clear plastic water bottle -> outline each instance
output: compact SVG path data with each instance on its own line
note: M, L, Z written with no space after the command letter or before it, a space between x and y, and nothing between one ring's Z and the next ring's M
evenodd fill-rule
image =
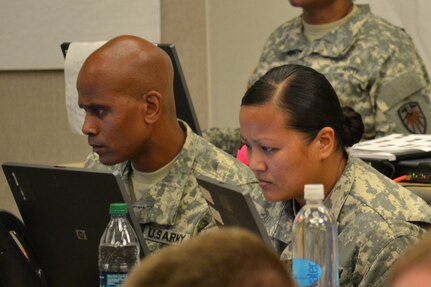
M111 218L100 240L99 249L99 262L98 262L100 274L100 287L120 287L132 267L139 262L140 248L136 234L127 218L128 208L126 203L112 203L110 206L110 210Z
M293 254L292 267L293 275L297 283L301 287L309 286L332 287L339 287L338 270L338 240L337 223L322 202L324 198L324 189L322 184L306 184L304 187L304 197L306 202L296 216L294 220L292 231L292 250Z

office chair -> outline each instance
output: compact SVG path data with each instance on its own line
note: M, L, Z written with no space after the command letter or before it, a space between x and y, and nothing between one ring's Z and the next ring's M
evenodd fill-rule
M30 286L39 287L47 287L48 285L33 251L24 225L17 217L5 210L0 210L0 287ZM22 246L20 247L17 242Z

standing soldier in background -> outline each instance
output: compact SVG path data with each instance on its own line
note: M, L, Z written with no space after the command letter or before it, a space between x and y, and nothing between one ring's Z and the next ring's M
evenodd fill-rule
M249 87L271 68L285 64L299 64L311 67L325 75L336 91L342 106L350 106L361 114L365 127L363 139L370 139L394 133L404 133L424 134L431 132L428 121L431 121L430 94L430 80L424 65L409 35L402 29L371 13L368 5L356 5L350 0L289 0L292 6L302 8L302 14L282 24L268 38L258 63L249 80ZM216 145L232 154L237 152L230 147L241 145L236 129L224 129L212 128L204 131L204 137Z
M327 0L323 1L305 0L289 0L292 6L301 7L303 11L301 15L279 26L270 36L248 84L251 85L272 67L288 63L306 65L324 74L336 90L342 106L351 106L362 115L365 126L364 140L393 133L406 133L425 134L431 131L427 124L431 117L430 100L430 81L422 61L409 35L402 29L371 13L368 5L356 5L350 0Z

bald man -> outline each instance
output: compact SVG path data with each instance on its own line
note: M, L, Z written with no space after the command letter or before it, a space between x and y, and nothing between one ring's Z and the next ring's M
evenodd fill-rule
M78 100L79 106L85 110L86 114L82 130L88 137L88 143L93 148L84 165L89 168L114 170L120 173L128 189L135 212L142 226L144 235L151 252L164 246L181 242L205 230L214 227L215 223L201 192L195 177L200 174L235 185L254 194L260 194L255 177L247 167L194 133L186 123L176 118L173 85L173 68L169 57L165 52L150 42L134 36L124 35L111 40L90 55L83 64L77 79Z

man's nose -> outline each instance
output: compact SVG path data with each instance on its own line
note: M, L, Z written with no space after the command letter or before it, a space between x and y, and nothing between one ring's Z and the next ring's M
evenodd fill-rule
M84 122L82 128L82 132L86 135L92 135L97 134L97 128L94 122L91 118L90 116L86 115L84 119Z

